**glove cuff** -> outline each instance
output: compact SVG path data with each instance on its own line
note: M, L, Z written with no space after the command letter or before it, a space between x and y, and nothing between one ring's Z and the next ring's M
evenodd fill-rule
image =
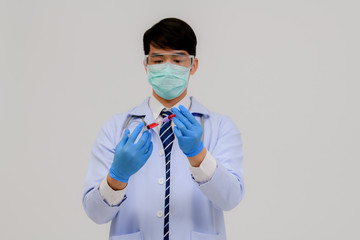
M129 179L130 178L125 178L119 177L116 175L115 174L112 170L112 168L110 168L109 173L110 177L111 177L121 182L127 183Z
M195 150L196 151L194 151L190 153L183 153L188 157L193 157L200 153L204 147L202 140L199 145Z

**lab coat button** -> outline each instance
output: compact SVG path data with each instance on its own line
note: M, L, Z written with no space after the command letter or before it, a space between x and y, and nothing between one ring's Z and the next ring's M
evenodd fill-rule
M159 153L161 156L164 155L164 151L162 150L161 149Z
M163 211L158 211L157 213L157 217L161 218L163 215Z
M163 183L164 185L165 180L162 178L161 177L158 181L158 183L162 185Z

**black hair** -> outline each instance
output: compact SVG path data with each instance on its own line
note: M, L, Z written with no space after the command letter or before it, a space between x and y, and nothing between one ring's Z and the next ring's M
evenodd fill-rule
M150 49L150 45L163 49L181 50L185 50L191 55L196 55L196 49L197 41L196 36L192 28L185 22L179 19L175 18L165 18L154 25L144 33L143 40L143 44L145 55L149 53Z

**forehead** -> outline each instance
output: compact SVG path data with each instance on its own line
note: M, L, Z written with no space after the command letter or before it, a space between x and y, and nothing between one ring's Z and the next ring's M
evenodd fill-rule
M185 50L180 50L166 49L158 48L152 45L150 45L149 55L153 54L168 53L180 53L187 54L189 53Z

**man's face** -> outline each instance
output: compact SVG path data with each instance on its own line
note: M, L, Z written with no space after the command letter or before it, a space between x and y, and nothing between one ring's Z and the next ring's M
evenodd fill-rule
M149 55L156 54L164 54L163 62L160 63L166 63L171 61L171 57L167 54L180 54L189 55L189 53L185 50L180 50L164 49L158 48L152 45L150 45ZM198 65L198 59L196 58L195 57L190 71L190 75L192 75L196 72ZM147 73L147 71L145 61L144 63L145 69Z

